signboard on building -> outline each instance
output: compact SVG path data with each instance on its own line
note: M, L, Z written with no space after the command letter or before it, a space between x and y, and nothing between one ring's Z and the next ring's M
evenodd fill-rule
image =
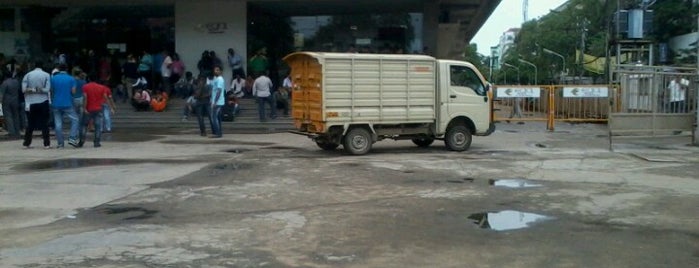
M228 29L228 24L225 22L209 22L207 23L199 24L195 27L198 31L205 32L211 34L221 34L225 33Z

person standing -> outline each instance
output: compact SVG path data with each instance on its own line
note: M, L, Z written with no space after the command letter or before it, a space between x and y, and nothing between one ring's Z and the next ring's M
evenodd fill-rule
M82 124L82 121L84 113L83 104L84 106L84 100L83 87L87 82L87 73L83 72L81 68L76 66L72 70L73 77L76 82L76 89L73 95L73 108L75 111L78 118L78 122L79 128ZM78 136L80 130L78 129Z
M12 75L9 71L5 71L5 80L0 85L0 96L5 122L5 126L7 129L9 137L15 139L20 137L20 113L23 112L20 106L19 96L21 89L21 85L17 78Z
M149 51L144 50L137 68L140 78L145 79L151 79L151 75L153 63L153 57L147 52Z
M167 93L168 96L172 96L172 85L170 79L172 75L172 71L171 66L173 61L169 54L168 50L163 50L162 55L162 61L160 69L160 72L162 84L162 91Z
M76 91L76 83L74 78L67 73L67 64L60 64L58 67L58 71L55 75L51 77L51 94L52 100L51 104L53 113L54 127L57 143L57 148L60 149L64 148L63 123L63 119L67 116L70 121L70 126L69 139L68 143L72 146L77 147L77 140L79 123L77 115L73 107L73 95Z
M139 77L138 68L139 64L136 61L136 57L132 54L128 54L126 62L122 65L123 81L126 88L127 94L128 99L132 99L134 94L133 85Z
M93 143L95 148L101 147L101 142L103 111L103 105L108 105L111 113L115 113L115 107L113 102L109 97L110 91L108 87L98 83L93 80L93 82L88 83L83 87L84 97L85 99L83 107L84 111L84 116L82 120L82 125L80 130L78 147L82 147L84 145L87 131L90 120L93 120L95 128Z
M222 71L220 66L215 66L213 70L214 72L214 78L210 82L212 92L211 97L211 111L210 118L212 129L212 138L218 138L222 137L222 129L221 125L222 117L222 109L225 104L225 83L223 78L221 75Z
M271 90L273 88L273 84L270 78L263 73L259 75L259 77L255 79L253 86L253 96L257 98L259 118L262 123L266 121L265 114L265 104L268 104L270 108L270 118L275 120L276 116L276 109Z
M197 116L200 133L201 136L206 136L206 130L204 118L207 117L211 122L210 118L211 89L210 85L207 85L207 81L206 76L200 75L197 80L195 90L193 95L195 99L194 110Z
M676 75L670 82L667 88L669 91L669 104L671 113L685 113L685 105L686 93L685 86L689 84L689 81L685 79L678 80Z
M104 84L102 85L106 88L105 92L106 96L106 101L102 104L103 112L102 131L106 133L111 133L112 131L112 122L111 117L114 113L114 108L115 106L112 95L112 91L108 86L104 86Z
M264 48L259 49L254 56L250 58L248 65L249 71L250 74L255 75L259 75L267 72L268 70L269 64L268 60L266 56L266 48L262 47Z
M234 49L230 48L228 50L227 60L228 58L228 63L232 71L232 78L235 80L236 76L241 77L245 77L245 72L243 66L243 61L241 56L235 53Z
M27 127L25 131L23 144L24 148L29 149L33 147L31 145L32 141L33 131L38 128L42 133L43 144L45 149L50 149L50 142L48 122L49 118L49 94L51 85L49 74L41 69L43 62L37 61L34 63L35 69L27 73L22 80L22 91L25 96L25 109L28 114L27 122Z

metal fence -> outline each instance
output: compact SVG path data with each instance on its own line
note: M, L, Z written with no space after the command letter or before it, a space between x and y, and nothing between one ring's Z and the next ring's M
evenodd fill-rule
M614 71L620 86L614 93L618 99L611 106L612 111L609 118L609 124L610 136L637 135L645 135L652 136L674 134L683 131L692 131L696 116L697 78L695 68L674 68L650 66L621 66Z

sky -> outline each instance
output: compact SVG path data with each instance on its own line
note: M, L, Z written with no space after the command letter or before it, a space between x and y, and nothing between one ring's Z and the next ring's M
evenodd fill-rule
M522 5L523 0L502 0L486 22L472 40L471 43L476 43L478 47L478 52L486 56L490 55L490 47L498 44L500 36L509 28L519 28L523 22ZM567 0L529 0L528 16L530 20L546 15L551 10L563 4Z

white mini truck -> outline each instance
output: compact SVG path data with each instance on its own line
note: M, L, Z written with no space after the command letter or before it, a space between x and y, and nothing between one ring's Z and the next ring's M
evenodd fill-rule
M291 132L311 137L322 150L335 150L341 143L348 154L361 155L370 151L374 142L389 138L397 140L410 139L419 147L428 147L436 140L443 140L448 150L463 151L470 147L473 135L484 136L491 134L494 130L491 113L490 85L473 65L467 62L451 60L440 60L424 55L403 55L303 52L297 52L285 56L284 61L291 67L292 93L292 115L295 129Z

